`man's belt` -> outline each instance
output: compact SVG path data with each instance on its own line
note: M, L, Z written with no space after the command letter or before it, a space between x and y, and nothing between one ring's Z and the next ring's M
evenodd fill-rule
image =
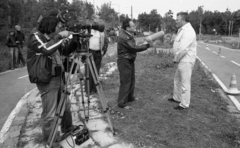
M101 52L101 50L95 50L89 49L90 52Z

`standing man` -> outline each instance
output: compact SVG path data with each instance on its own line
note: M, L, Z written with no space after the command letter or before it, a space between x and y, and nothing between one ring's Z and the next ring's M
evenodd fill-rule
M150 45L149 44L145 44L138 46L137 46L135 41L133 35L136 29L135 24L129 19L127 19L123 21L122 26L123 30L121 32L119 36L117 47L117 51L118 57L117 61L119 73L120 75L120 85L118 99L118 107L123 108L129 109L131 107L127 106L128 101L129 102L133 102L131 101L137 100L134 95L135 79L135 68L134 64L136 57L136 53L139 52L143 51L150 47Z
M15 55L17 46L16 43L15 39L16 37L15 32L16 31L12 30L8 32L10 33L8 34L6 44L9 48L10 58L11 58L9 62L9 68L12 69L16 68L17 67L16 64L16 53Z
M20 25L16 25L15 27L16 31L16 42L18 51L17 64L21 65L20 64L21 61L23 67L24 65L25 67L25 63L26 64L22 53L23 47L23 45L25 41L25 37L23 33L22 34Z
M174 60L175 61L173 62L178 64L174 79L174 83L173 98L168 99L169 101L181 103L179 105L173 109L179 110L183 110L189 108L190 103L191 81L192 70L195 63L196 57L197 42L196 41L196 34L193 28L189 22L189 17L187 12L181 12L177 14L176 24L179 29L176 37L174 43L173 48L175 52Z
M89 40L89 52L92 53L93 58L95 63L98 74L99 74L100 68L101 67L102 55L104 55L106 53L108 46L108 41L107 37L104 32L102 32L92 29L91 32L92 37ZM93 78L93 77L91 73L89 73L89 85L90 91L89 89L90 94L94 94L98 92L97 91ZM100 20L98 15L93 15L93 21L96 23L98 23ZM86 84L86 92L88 92L88 88Z
M67 31L60 31L63 26L61 22L54 16L47 16L42 19L38 27L34 29L31 33L29 37L28 43L27 58L27 66L29 74L31 70L31 66L34 66L32 59L34 60L34 56L41 54L48 56L52 61L52 68L51 72L52 78L48 84L36 82L37 87L40 93L42 101L42 112L41 117L43 122L42 127L43 142L45 145L49 145L48 140L52 129L54 125L54 117L57 110L57 107L61 97L64 85L62 77L64 70L63 64L60 55L59 51L64 50L70 50L70 47L66 49L62 47L62 39L68 37L71 33ZM70 107L71 109L71 104L68 98L65 104L65 108L61 123L61 129L62 133L66 133L73 128L71 112ZM61 148L60 144L54 142L52 148ZM68 51L62 51L64 53Z

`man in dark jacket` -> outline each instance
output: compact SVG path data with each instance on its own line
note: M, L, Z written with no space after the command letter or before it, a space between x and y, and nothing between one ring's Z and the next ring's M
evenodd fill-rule
M16 25L15 27L16 31L16 38L15 38L17 46L18 51L17 64L20 64L21 61L23 67L24 65L25 67L26 62L25 64L25 60L22 53L23 47L23 45L25 41L25 37L23 33L22 34L20 25Z
M16 36L14 31L10 31L7 37L6 45L9 47L9 51L11 59L10 58L9 64L9 68L12 69L16 68L16 51L17 45L15 39Z
M150 47L150 44L145 44L138 46L136 44L134 39L133 34L136 30L135 25L130 19L127 19L123 21L122 26L123 30L121 32L119 36L117 47L118 58L117 60L118 68L120 75L120 86L118 98L118 107L123 108L130 108L127 105L128 102L131 102L135 100L134 92L135 82L135 69L134 62L136 58L136 53L139 52L143 51Z
M62 47L63 38L69 37L70 32L66 31L59 31L62 27L61 21L60 23L57 18L52 16L50 16L42 19L38 27L33 30L30 35L28 43L27 59L27 67L29 72L32 64L30 63L32 58L37 55L42 54L52 58L52 77L51 81L47 84L37 83L37 87L41 95L42 103L42 107L43 109L41 118L42 118L43 122L42 129L43 139L43 143L50 144L47 142L50 135L51 130L53 127L53 122L59 100L60 100L63 89L62 73L64 72L64 68L61 59L59 51ZM70 109L71 105L69 100L67 99L65 106L64 114L62 118L61 127L62 132L65 133L70 130L73 126L72 125L72 118ZM60 144L54 143L53 147L60 147Z

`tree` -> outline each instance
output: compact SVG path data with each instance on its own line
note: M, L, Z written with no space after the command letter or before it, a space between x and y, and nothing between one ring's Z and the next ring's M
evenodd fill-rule
M118 17L118 13L112 8L111 7L111 3L105 3L103 4L99 7L97 7L98 12L101 19L105 21L106 27L106 28L119 26L119 24L117 23L119 19Z
M173 13L170 9L168 12L166 12L164 16L162 21L163 25L163 31L164 29L166 33L171 33L176 31L177 29L176 28L176 24L174 19L173 18Z
M161 28L161 22L162 18L160 14L158 14L156 9L154 9L148 14L145 12L141 14L138 15L138 17L139 27L146 31L149 30L153 32L155 32L156 28Z

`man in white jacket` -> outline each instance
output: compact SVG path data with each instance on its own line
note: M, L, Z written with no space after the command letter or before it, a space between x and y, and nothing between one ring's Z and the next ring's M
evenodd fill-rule
M95 64L98 74L99 74L100 69L101 65L102 57L106 52L108 47L108 40L105 34L105 32L102 32L92 29L91 32L92 37L89 40L89 52L92 53L92 54ZM97 91L93 78L92 74L90 72L89 79L89 90L90 94L94 94L98 92ZM98 15L93 15L92 17L94 22L97 23L101 21ZM86 92L88 92L88 91L87 82L86 85Z
M196 57L197 42L196 41L196 34L193 28L189 22L189 20L188 13L184 12L181 12L177 14L176 24L179 29L176 37L174 43L173 48L175 52L174 61L174 62L178 64L174 79L174 83L173 98L168 99L169 101L176 102L180 102L179 106L178 106L173 109L179 110L183 110L187 108L189 108L191 94L190 96L191 88L191 80L192 70L195 63Z

